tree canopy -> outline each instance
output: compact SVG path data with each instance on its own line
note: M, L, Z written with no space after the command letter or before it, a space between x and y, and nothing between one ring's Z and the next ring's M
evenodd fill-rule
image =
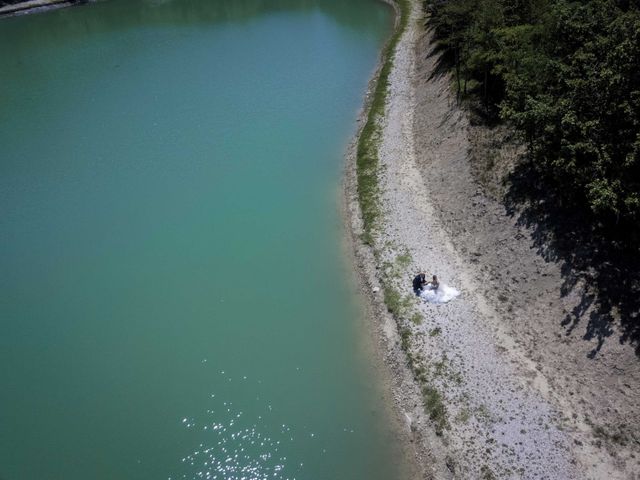
M521 134L528 147L530 160L547 188L568 204L589 209L597 220L616 225L621 222L637 227L640 220L640 0L426 0L425 5L430 14L429 23L454 71L459 98L475 98L487 116L511 123Z

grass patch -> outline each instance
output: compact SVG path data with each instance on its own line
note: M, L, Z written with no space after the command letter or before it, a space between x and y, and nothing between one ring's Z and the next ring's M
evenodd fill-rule
M442 331L440 327L435 327L429 331L429 336L432 337L438 336L441 332Z
M424 407L435 427L436 433L439 436L443 434L443 430L447 427L446 408L444 403L442 394L437 390L430 386L424 386L422 390Z
M383 291L385 304L389 312L397 316L400 313L402 304L402 296L400 292L395 288L391 286L385 286Z
M363 218L364 230L361 238L365 244L373 246L374 233L381 215L381 210L379 202L379 189L378 176L379 162L378 151L380 131L379 119L383 116L387 97L389 82L389 77L393 66L394 52L399 40L406 29L410 10L409 0L396 0L399 13L396 27L391 37L383 49L381 56L381 67L370 102L365 124L358 138L356 160L358 198Z
M402 328L399 333L400 333L401 342L401 346L404 351L408 353L411 347L411 333L410 329L406 328Z
M421 366L416 366L414 369L414 374L417 380L423 384L427 382L428 380L428 372L427 368L423 365L419 365Z
M412 257L410 253L408 251L402 254L401 254L396 257L396 264L397 264L399 268L403 269L403 270L409 267L412 261Z
M468 423L469 420L471 416L471 413L468 408L464 408L456 415L455 420L459 423L464 424Z
M434 376L439 377L445 374L447 369L447 361L446 357L441 360L435 363L434 364Z
M488 422L491 420L491 415L486 405L482 404L481 405L477 407L475 412L475 416L479 421L483 421Z
M413 298L410 294L404 296L394 287L385 282L383 289L383 298L388 311L395 316L398 317L405 315L413 304Z
M391 277L395 276L395 267L393 263L387 260L386 260L382 262L381 269L385 276Z
M414 312L410 319L413 324L418 325L422 324L423 319L422 315L418 312Z

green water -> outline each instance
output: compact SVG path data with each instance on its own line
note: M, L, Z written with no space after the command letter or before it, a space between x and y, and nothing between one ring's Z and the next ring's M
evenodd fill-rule
M363 351L341 248L338 192L344 148L355 129L357 112L380 50L391 29L391 9L376 0L198 0L149 1L112 1L0 21L0 478L4 480L147 479L190 478L246 479L371 480L400 478L397 457L377 386Z

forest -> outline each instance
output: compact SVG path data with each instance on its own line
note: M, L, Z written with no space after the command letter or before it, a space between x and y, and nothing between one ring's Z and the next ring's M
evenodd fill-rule
M442 53L442 60L453 73L454 86L458 99L473 106L488 123L506 123L513 126L526 146L528 163L535 179L557 204L586 212L590 222L600 225L601 230L622 233L630 241L636 242L640 224L640 0L425 0L425 6L429 14L428 21Z

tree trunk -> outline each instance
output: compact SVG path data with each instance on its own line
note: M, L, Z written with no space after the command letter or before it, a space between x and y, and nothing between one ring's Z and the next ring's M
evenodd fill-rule
M457 46L455 50L455 59L456 71L457 87L456 98L458 105L460 102L461 87L460 72L460 62L459 47Z
M487 86L488 80L488 71L486 67L485 66L484 73L484 80L483 84L484 90L484 106L486 112L488 109L488 84Z

